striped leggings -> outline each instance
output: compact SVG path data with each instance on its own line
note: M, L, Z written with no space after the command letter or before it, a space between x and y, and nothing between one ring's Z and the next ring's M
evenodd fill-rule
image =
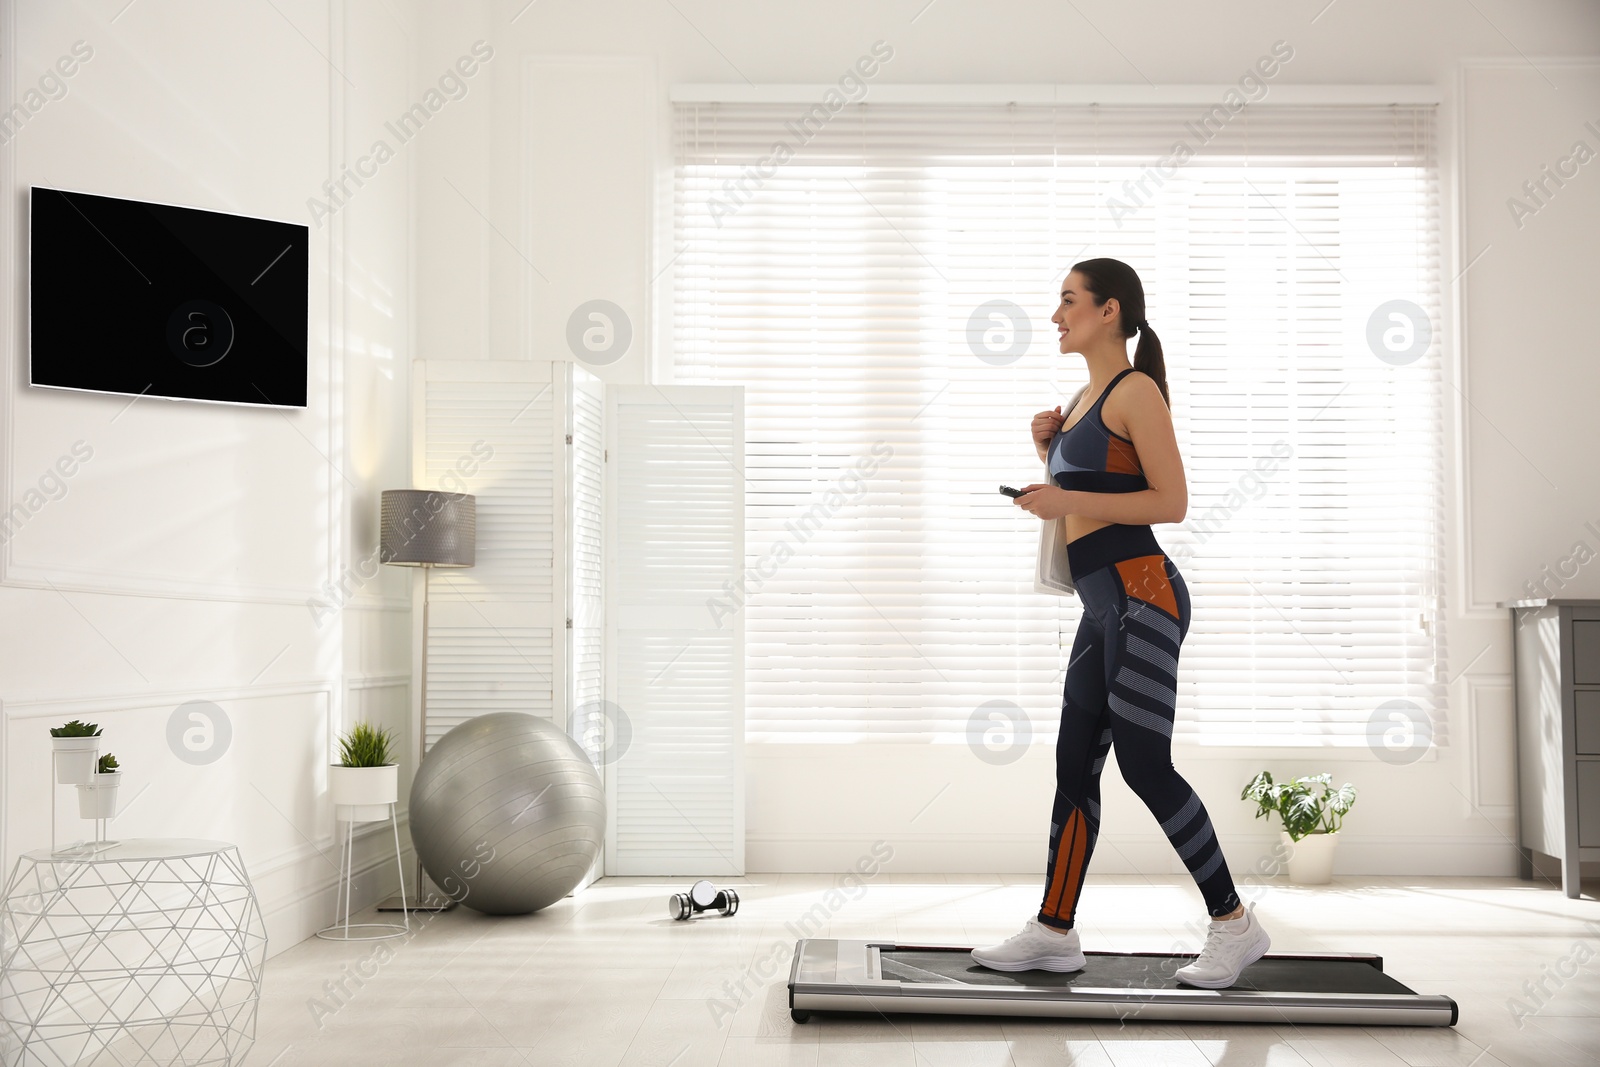
M1175 713L1177 656L1190 622L1190 600L1186 585L1174 562L1160 549L1149 527L1114 524L1096 530L1068 544L1069 563L1083 608L1066 674L1056 759L1057 775L1041 923L1059 929L1071 929L1100 822L1100 773L1114 740L1122 777L1150 810L1194 878L1213 918L1228 914L1241 904L1204 804L1171 763L1171 738Z

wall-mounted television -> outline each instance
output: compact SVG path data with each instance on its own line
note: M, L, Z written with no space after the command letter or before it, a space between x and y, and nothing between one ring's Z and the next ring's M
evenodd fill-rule
M309 229L306 225L191 208L36 186L30 195L29 382L33 386L217 403L305 408L307 395Z

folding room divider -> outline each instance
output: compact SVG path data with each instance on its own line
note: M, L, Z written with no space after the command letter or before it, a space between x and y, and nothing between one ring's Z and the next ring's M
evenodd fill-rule
M522 711L561 722L593 758L606 787L608 827L604 855L582 884L602 874L725 875L743 873L743 609L716 609L744 572L742 389L735 387L608 385L571 361L421 360L414 362L412 424L413 478L416 488L473 493L477 501L476 566L434 574L427 644L427 748L458 722L492 711ZM412 662L423 660L419 607Z

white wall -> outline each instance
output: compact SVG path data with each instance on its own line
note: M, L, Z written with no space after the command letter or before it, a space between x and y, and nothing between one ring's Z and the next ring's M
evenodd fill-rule
M1176 762L1206 799L1236 869L1252 867L1276 838L1236 797L1259 766L1289 775L1328 769L1361 789L1336 866L1344 873L1511 873L1515 872L1510 618L1495 602L1521 596L1525 582L1597 536L1582 523L1598 520L1593 364L1582 345L1591 324L1599 177L1585 172L1520 233L1507 233L1504 197L1581 137L1600 150L1600 136L1580 130L1580 117L1600 118L1594 78L1600 50L1600 8L1578 3L1376 2L1062 6L1045 0L1001 4L713 3L662 5L615 0L534 5L481 1L468 7L475 33L488 26L494 46L492 117L474 144L451 143L429 166L459 172L491 195L497 234L430 187L420 201L419 290L494 295L490 301L462 299L421 331L425 346L451 336L463 356L561 355L565 318L580 299L612 298L637 324L633 350L600 373L613 381L645 381L670 355L659 342L670 256L670 201L660 195L669 166L667 89L679 82L829 83L880 37L896 50L873 84L989 82L1231 83L1279 37L1296 49L1280 83L1431 83L1442 88L1445 282L1491 241L1495 248L1466 275L1464 308L1450 284L1445 292L1447 497L1448 747L1406 768L1347 753L1179 752ZM895 842L897 868L922 871L1043 870L1053 758L1044 747L1005 769L982 765L959 746L772 747L748 746L748 863L752 870L842 870L879 837ZM1094 866L1102 872L1183 872L1152 818L1108 767L1105 827ZM1560 596L1600 595L1592 566L1562 586ZM634 206L648 195L655 214L641 225ZM1463 132L1471 171L1457 168ZM1549 57L1589 57L1580 69Z
M1600 366L1594 358L1594 289L1600 270L1600 59L1583 63L1487 63L1464 66L1459 83L1465 104L1462 235L1456 273L1463 271L1461 296L1467 322L1462 390L1471 401L1461 484L1471 521L1461 525L1461 602L1475 612L1516 595L1571 597L1600 595L1599 567L1587 564L1600 554L1600 498L1596 494L1594 397L1600 396Z
M29 517L0 554L0 856L8 872L19 852L48 846L51 778L47 727L69 718L95 719L126 771L113 837L211 837L238 843L266 914L270 952L282 950L331 920L336 864L324 769L340 727L363 716L409 734L411 570L362 566L375 550L380 489L409 486L407 398L411 329L412 156L403 148L334 213L317 221L308 203L344 162L353 163L422 90L412 73L418 32L407 0L376 4L328 0L223 5L192 0L149 0L136 4L8 2L0 6L5 68L0 103L8 112L78 40L92 49L58 98L32 112L0 151L0 293L5 374L0 387L0 501L15 504L78 439L94 450L58 495ZM27 387L27 190L33 183L311 224L309 404L302 412L65 393ZM176 707L193 700L214 702L233 727L228 751L208 766L182 762L167 745L166 726ZM366 898L393 886L392 845L372 837L357 858L365 866L391 856L360 888ZM77 818L74 790L61 786L57 831L63 844L93 830Z

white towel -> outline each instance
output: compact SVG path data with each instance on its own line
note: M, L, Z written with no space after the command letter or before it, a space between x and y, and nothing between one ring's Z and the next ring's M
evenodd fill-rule
M1064 517L1051 520L1040 520L1040 537L1034 588L1036 592L1067 596L1076 596L1068 559Z
M1053 520L1041 520L1039 545L1034 586L1036 592L1075 597L1075 588L1068 559L1064 517ZM1064 409L1069 416L1086 389L1086 385L1077 391ZM1044 482L1054 485L1054 480L1049 474L1047 461Z

